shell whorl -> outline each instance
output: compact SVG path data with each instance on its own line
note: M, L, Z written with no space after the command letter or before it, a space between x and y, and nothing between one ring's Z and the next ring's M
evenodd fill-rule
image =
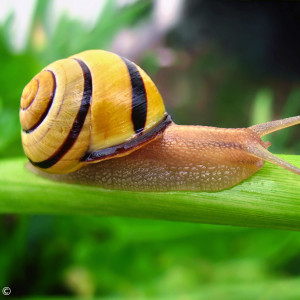
M100 50L91 50L80 53L69 58L56 61L45 68L30 81L24 89L21 99L20 118L22 129L22 142L25 153L33 165L51 173L66 173L74 171L84 164L125 155L137 149L157 136L171 123L170 117L166 114L162 98L154 84L145 72L133 63L112 53Z
M29 82L24 89L21 99L20 121L23 129L28 132L34 130L43 120L47 114L49 110L52 103L55 92L56 86L56 82L54 74L50 71L42 71ZM40 99L36 101L36 99Z
M90 117L89 110L92 92L92 81L90 71L83 61L72 59L65 59L56 62L50 65L36 76L32 80L25 88L22 95L20 115L22 129L22 139L24 151L32 163L36 166L57 173L63 173L75 170L80 167L80 159L85 153L89 147L90 133L89 129ZM44 74L51 74L51 78L46 84L39 79L46 77ZM30 128L26 122L31 124ZM22 108L29 104L26 108Z

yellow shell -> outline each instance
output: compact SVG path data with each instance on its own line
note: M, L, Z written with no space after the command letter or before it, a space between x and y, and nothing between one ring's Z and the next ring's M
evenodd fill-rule
M24 88L21 99L20 120L22 128L22 142L25 153L33 165L51 173L67 173L79 169L83 164L96 162L118 156L124 156L134 151L155 138L171 123L171 119L166 112L162 98L149 76L140 68L130 61L110 52L99 50L89 50L51 64L38 73Z

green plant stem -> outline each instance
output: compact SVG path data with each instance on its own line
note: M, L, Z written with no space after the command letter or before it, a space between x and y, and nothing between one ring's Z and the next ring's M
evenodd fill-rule
M268 163L256 174L242 183L230 189L215 193L199 192L176 192L152 193L107 190L96 187L68 184L50 181L30 173L25 167L26 159L0 160L0 213L39 214L82 214L120 216L158 219L219 224L225 224L239 226L276 228L291 230L300 230L300 176ZM297 166L300 166L300 156L279 155L284 159Z

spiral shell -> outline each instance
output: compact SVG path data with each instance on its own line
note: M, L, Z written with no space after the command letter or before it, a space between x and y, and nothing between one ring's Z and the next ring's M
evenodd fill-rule
M33 165L49 173L67 173L79 169L82 165L129 154L157 137L171 123L171 119L166 112L162 98L153 82L143 70L130 61L115 54L100 50L89 50L51 64L38 73L24 88L21 99L20 118L22 129L22 142L25 153Z

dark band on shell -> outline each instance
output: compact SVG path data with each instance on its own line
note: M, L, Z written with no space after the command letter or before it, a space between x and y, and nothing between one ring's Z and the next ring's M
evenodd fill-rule
M32 164L40 168L44 169L49 168L58 162L69 150L74 144L76 140L80 133L83 126L90 107L92 94L92 78L91 73L87 65L81 60L75 59L80 65L82 69L84 78L84 89L82 98L80 108L70 131L67 137L61 146L52 156L45 160L40 162L34 162L30 160Z
M132 91L132 114L131 116L133 124L134 129L137 134L143 132L146 123L147 113L147 96L146 91L143 80L136 65L132 62L127 59L122 57L122 59L126 65L130 76Z

